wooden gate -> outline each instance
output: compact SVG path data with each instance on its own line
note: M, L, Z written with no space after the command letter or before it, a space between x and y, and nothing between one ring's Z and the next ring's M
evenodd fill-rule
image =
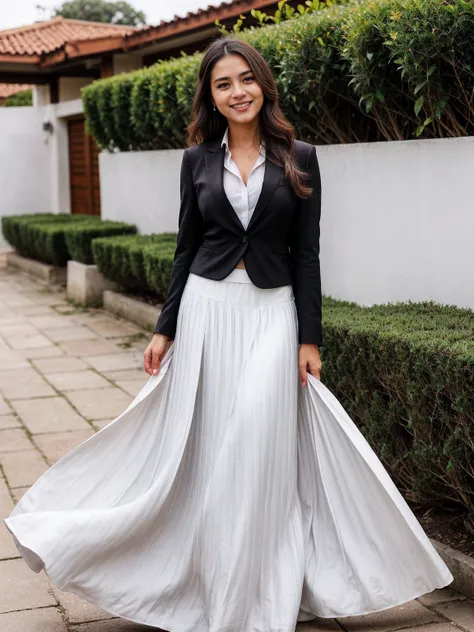
M84 117L68 120L69 169L70 180L71 213L95 215L100 216L100 188L98 156L100 150L93 139L86 131Z

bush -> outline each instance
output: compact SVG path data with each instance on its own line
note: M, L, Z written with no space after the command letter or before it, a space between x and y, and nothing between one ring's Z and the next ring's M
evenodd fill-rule
M94 261L97 265L100 272L106 277L120 284L127 289L147 293L156 293L160 299L165 300L169 282L177 237L177 233L163 233L161 234L126 236L103 238L97 238L92 241L92 250Z
M69 258L87 264L92 264L94 261L91 247L91 243L94 238L120 235L127 234L135 234L137 230L136 226L122 222L106 221L96 221L84 222L78 225L69 226L65 232L65 242Z
M90 243L93 238L102 235L112 235L136 232L136 227L120 222L103 221L96 217L88 215L72 214L74 215L45 213L39 214L12 216L3 216L2 221L2 228L5 239L22 255L60 266L65 265L70 258L75 259L84 263L92 263L92 258L90 250Z
M277 83L284 112L295 128L298 138L319 144L408 139L414 136L443 137L472 135L474 131L472 97L474 86L474 3L470 0L367 0L360 2L355 1L260 28L253 28L231 35L252 43L269 62ZM202 52L169 60L129 74L96 81L83 89L84 107L89 129L102 149L113 150L167 149L183 146Z
M33 90L29 89L24 91L16 93L8 97L3 104L4 107L10 107L33 106L33 98L32 91Z
M472 456L474 445L474 316L472 311L451 306L440 306L431 302L390 304L365 308L349 303L325 298L323 309L326 343L323 349L323 381L335 393L381 459L406 499L427 506L438 504L450 509L464 508L466 526L474 533L474 478L472 470Z

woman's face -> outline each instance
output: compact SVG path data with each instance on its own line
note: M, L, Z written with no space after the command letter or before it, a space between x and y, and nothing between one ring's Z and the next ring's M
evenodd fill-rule
M264 101L264 94L247 62L240 54L229 54L220 59L215 65L211 74L211 94L212 100L218 110L230 121L241 124L248 124L257 117Z

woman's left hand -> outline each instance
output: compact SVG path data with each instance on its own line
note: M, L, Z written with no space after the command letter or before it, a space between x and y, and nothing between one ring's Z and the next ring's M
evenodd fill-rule
M303 386L306 386L307 382L307 371L313 376L319 380L320 380L320 375L322 364L319 353L319 347L315 344L301 344L299 350L299 376Z

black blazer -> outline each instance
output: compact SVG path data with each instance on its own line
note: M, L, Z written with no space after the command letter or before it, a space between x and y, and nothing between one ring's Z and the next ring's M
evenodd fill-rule
M292 284L298 319L299 343L312 343L322 346L321 310L322 306L319 253L321 198L321 181L315 147L302 141L295 140L295 159L299 167L308 172L307 185L313 188L312 197L304 199L298 198L291 188L282 168L271 162L267 154L262 190L246 231L224 192L223 179L225 148L220 146L221 138L216 138L185 149L181 166L180 183L181 202L179 212L177 246L166 300L153 331L174 339L180 301L189 272L215 280L225 279L243 257L248 275L254 284L261 288L272 288Z

